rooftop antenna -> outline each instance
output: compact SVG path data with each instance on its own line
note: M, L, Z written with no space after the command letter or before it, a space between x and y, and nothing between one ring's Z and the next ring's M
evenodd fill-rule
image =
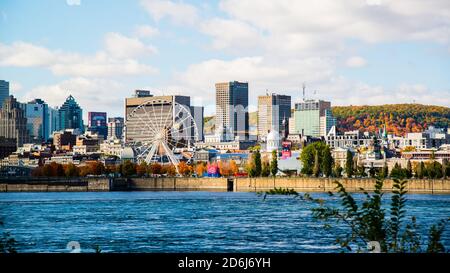
M305 94L306 85L304 81L302 85L303 95L303 101L307 100L306 99Z

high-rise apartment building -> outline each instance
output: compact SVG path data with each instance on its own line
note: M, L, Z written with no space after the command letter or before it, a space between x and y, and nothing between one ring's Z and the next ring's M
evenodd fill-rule
M108 138L114 138L121 139L122 137L124 125L124 118L120 117L112 117L114 118L110 118L109 117L107 126L108 128Z
M58 107L52 108L54 107L49 107L48 114L48 136L51 137L52 137L54 132L61 130L60 126L59 117L59 109Z
M82 133L84 130L82 115L82 110L72 95L70 95L59 109L58 111L59 115L59 130L72 129L79 129Z
M0 108L2 107L4 100L8 98L10 91L9 86L9 82L4 80L0 80Z
M283 129L283 119L287 124L291 115L291 96L274 94L270 94L272 95L260 96L258 98L258 139L265 139L269 131L273 130L280 134Z
M104 139L108 138L107 137L108 132L107 121L107 113L105 112L88 112L88 131L97 134L103 138Z
M25 111L26 111L27 125L31 140L35 143L45 142L49 137L49 108L47 104L43 100L39 99L34 99L36 100L31 101L24 105Z
M27 122L26 115L25 111L21 105L13 96L9 96L3 103L2 109L0 111L0 136L7 138L16 139L17 147L21 147L25 143L29 142L29 134L27 128Z
M216 130L220 129L224 131L219 134L224 134L226 140L232 140L237 136L241 140L248 139L249 131L248 97L248 83L233 81L234 82L217 83L215 84L216 92Z
M317 137L324 136L328 133L329 129L336 124L336 120L332 117L331 110L331 103L326 101L318 100L306 100L303 102L295 104L294 118L295 122L295 132L300 134L304 136L308 136Z

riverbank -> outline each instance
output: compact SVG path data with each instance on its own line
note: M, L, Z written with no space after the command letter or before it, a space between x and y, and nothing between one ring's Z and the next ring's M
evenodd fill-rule
M95 191L213 191L256 192L269 190L275 188L286 188L293 189L299 192L326 192L335 190L334 180L342 183L349 192L360 192L362 188L368 191L373 191L376 180L371 178L316 178L302 177L280 178L183 178L179 177L167 178L75 178L10 177L2 177L0 180L0 192L72 192ZM408 193L450 194L450 179L410 179L407 185ZM388 191L392 189L393 181L390 179L385 179L384 189Z

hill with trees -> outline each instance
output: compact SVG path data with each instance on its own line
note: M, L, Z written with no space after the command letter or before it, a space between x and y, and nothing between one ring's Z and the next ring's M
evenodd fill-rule
M409 132L420 132L431 126L442 128L450 128L450 107L416 104L385 104L387 105L367 106L340 106L332 107L333 114L337 119L338 124L337 128L341 131L359 130L364 131L375 132L386 125L387 131L396 135L402 136Z

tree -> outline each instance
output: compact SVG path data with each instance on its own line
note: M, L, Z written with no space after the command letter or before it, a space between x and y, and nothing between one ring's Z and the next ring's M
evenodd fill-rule
M255 164L254 163L254 157L252 153L252 156L248 162L247 162L246 166L246 170L248 174L248 176L252 178L256 176Z
M193 168L185 162L183 161L178 164L178 169L179 173L183 176L187 176L191 175Z
M313 175L316 177L318 177L320 174L319 155L319 153L320 152L316 151L314 156L314 160Z
M353 176L353 156L352 154L348 149L346 155L346 160L345 171L347 175L349 178Z
M150 166L149 171L150 169L151 174L153 174L157 175L162 174L162 168L161 164L157 163L152 163Z
M322 165L322 173L327 177L329 177L332 173L332 168L333 160L329 146L328 145L323 149L322 154L323 154Z
M407 178L411 178L413 174L412 169L412 165L410 160L408 160L407 165L406 172L406 176Z
M270 171L272 175L272 176L276 176L276 175L278 171L278 154L276 150L273 150L272 153L272 159L270 165Z
M442 164L442 172L443 178L445 178L449 176L449 173L446 171L450 171L449 164L448 160L447 159L443 159Z
M304 174L308 175L312 175L315 161L315 156L317 151L318 152L318 156L319 168L320 168L323 156L323 150L328 146L323 142L315 142L313 143L308 145L302 149L302 152L300 158L302 162L302 168L301 172Z
M207 168L205 163L204 162L200 162L196 164L195 171L198 177L202 177L205 172L207 172Z
M261 175L263 177L268 177L270 174L270 166L268 162L266 161L265 160L262 164L262 168Z
M421 161L418 165L417 163L416 176L416 177L422 179L424 176L424 172L425 166L423 161Z
M137 175L141 177L145 175L146 175L147 171L148 165L146 161L142 161L141 163L136 166L136 171Z
M239 169L237 165L235 160L230 160L230 170L232 175L236 175L239 171Z
M127 160L123 163L122 168L122 174L124 177L128 177L136 174L136 167L134 163L129 160Z
M77 166L76 166L72 163L70 163L65 166L65 176L68 177L78 177L80 175L80 171Z
M256 152L254 154L255 173L255 176L258 177L261 175L262 170L261 159L261 155L259 150L256 150Z
M339 164L335 164L335 166L333 172L333 176L337 178L338 178L342 177L342 173L343 169Z

